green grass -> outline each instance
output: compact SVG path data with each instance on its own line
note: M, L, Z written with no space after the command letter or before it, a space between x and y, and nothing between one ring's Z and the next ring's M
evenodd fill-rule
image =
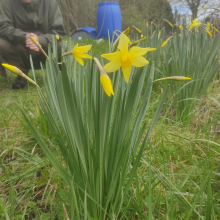
M201 97L195 108L193 120L186 126L180 121L175 119L171 100L166 104L152 133L147 147L142 158L141 164L132 184L132 190L128 193L126 201L122 207L120 219L220 219L220 150L220 82L216 76L208 89L207 94ZM31 84L23 90L12 90L11 85L16 77L9 73L9 83L0 78L0 219L66 219L65 207L70 217L71 204L67 203L70 196L63 182L31 135L22 115L20 109L24 111L41 133L53 140L51 132L43 114L39 109L37 89ZM159 101L159 94L153 90L150 107L145 119L148 124L152 119ZM94 45L93 53L97 56L107 50L108 44L105 40L102 44ZM43 86L41 71L37 71L36 77L39 85ZM59 149L53 149L55 153L59 158Z

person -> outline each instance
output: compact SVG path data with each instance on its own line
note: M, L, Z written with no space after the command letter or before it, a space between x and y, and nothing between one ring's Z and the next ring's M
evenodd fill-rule
M58 53L61 53L61 40L65 37L65 33L62 16L56 0L1 0L0 27L0 37L2 40L0 41L0 75L7 79L6 69L1 64L6 63L15 66L27 75L31 67L30 64L30 54L32 57L35 70L36 69L40 69L40 62L45 63L46 58L39 50L30 38L31 35L42 47L46 52L49 43L52 43L53 35L58 35L60 39L58 43ZM25 87L27 83L27 80L19 76L18 76L16 80L12 85L12 89L21 89Z

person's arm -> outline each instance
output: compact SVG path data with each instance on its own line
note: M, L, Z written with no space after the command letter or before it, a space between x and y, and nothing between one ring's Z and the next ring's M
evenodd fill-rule
M10 2L6 0L2 0L1 6L0 25L0 37L4 39L8 40L15 43L20 43L24 45L26 44L26 36L27 32L23 32L22 30L15 28L14 27L13 16L13 12L10 5Z
M58 35L60 39L63 39L65 36L65 32L63 23L63 19L59 8L57 2L54 0L47 0L50 1L49 21L48 24L49 25L47 34L40 35L38 36L39 42L42 46L46 46L47 48L48 43L52 43L53 34L54 35Z

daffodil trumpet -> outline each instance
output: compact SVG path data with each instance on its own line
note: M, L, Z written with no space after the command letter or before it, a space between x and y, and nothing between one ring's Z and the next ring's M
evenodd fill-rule
M39 43L40 42L37 42L31 35L30 37L33 42L45 56L48 60L50 58L48 56Z
M125 80L128 84L131 71L131 69L132 65L136 67L142 67L149 63L143 56L144 55L148 52L150 48L143 48L135 46L131 47L130 51L129 49L129 44L130 40L129 39L125 34L121 34L120 37L118 47L119 51L114 52L112 53L100 55L104 58L110 61L110 62L105 65L104 68L105 72L108 73L117 71L121 67L122 71Z
M101 74L100 79L101 84L103 88L103 89L108 96L111 97L111 95L115 95L114 94L111 81L109 77L105 71L101 64L97 58L94 58L94 60L96 63L98 67Z
M170 80L181 81L191 80L191 78L182 76L173 76L171 77L167 77L158 79L154 81L153 80L153 84L155 82L166 80Z
M4 63L2 63L2 66L11 72L24 78L39 88L38 84L35 83L37 82L35 82L25 74L19 69L16 67L15 66Z

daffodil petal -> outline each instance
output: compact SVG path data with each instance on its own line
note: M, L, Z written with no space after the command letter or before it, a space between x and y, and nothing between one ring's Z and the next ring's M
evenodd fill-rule
M149 50L151 48L143 48L135 46L134 46L130 49L129 54L133 56L131 57L136 56L142 56L146 54Z
M131 71L131 67L126 67L126 68L122 66L122 73L123 71L124 78L127 84L129 81L129 79Z
M81 52L85 53L86 52L87 52L91 49L92 45L85 45L87 46L83 46L79 47Z
M92 56L88 55L90 54L84 53L82 54L80 54L80 56L81 58L92 59Z
M72 53L74 53L78 47L78 42L74 47L72 51Z
M121 66L121 62L120 59L116 59L118 60L114 60L104 66L104 70L108 73L117 71Z
M136 67L142 67L148 64L149 63L144 57L140 56L136 57L133 57L132 60L132 65Z
M107 54L103 54L100 56L110 61L117 60L115 59L120 59L122 55L123 54L119 51L115 51L117 52Z
M75 56L74 57L83 67L84 65L84 63L81 57Z
M122 33L120 36L118 47L119 48L121 52L126 53L128 52L128 46L130 41L128 37L124 34Z

